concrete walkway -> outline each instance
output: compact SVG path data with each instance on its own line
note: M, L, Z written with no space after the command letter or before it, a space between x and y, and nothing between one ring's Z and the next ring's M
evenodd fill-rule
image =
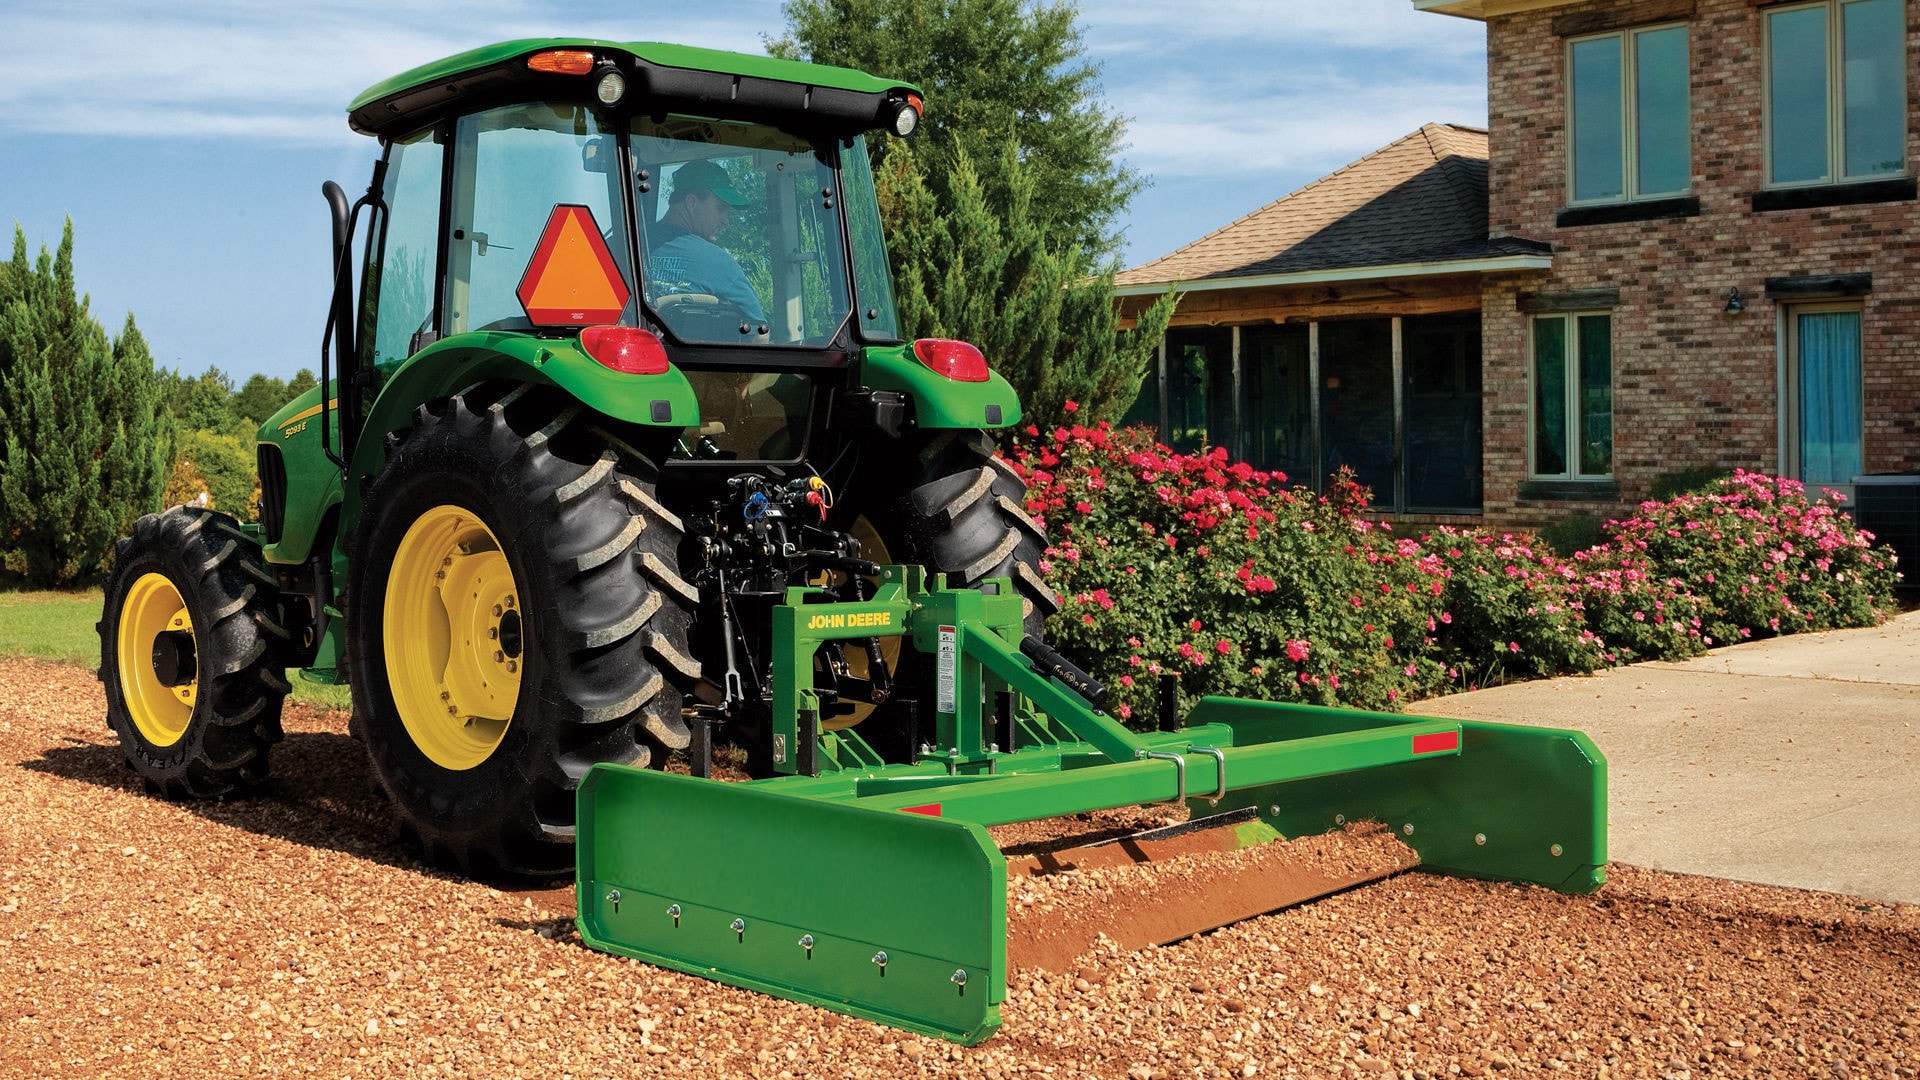
M1580 729L1591 735L1609 761L1610 859L1647 868L1842 893L1885 902L1920 903L1920 613L1911 611L1877 628L1799 635L1726 647L1686 662L1640 664L1591 676L1523 683L1421 702L1415 711L1436 716Z

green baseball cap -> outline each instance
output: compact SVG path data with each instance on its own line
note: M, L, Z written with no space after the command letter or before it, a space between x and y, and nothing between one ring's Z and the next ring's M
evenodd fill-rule
M749 200L732 186L731 178L721 166L709 160L694 160L683 165L673 174L674 191L700 192L711 193L733 207L746 206Z

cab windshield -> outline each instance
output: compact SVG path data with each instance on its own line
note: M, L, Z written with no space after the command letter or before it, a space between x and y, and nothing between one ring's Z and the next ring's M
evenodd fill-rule
M684 117L636 118L630 131L643 301L676 339L690 343L821 346L831 341L853 309L839 206L843 198L834 164L836 145L815 143L764 125ZM870 206L871 192L859 193Z

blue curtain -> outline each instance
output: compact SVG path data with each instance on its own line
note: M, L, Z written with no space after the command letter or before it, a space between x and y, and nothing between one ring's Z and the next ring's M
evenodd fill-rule
M1860 315L1856 312L1805 313L1798 316L1800 379L1800 479L1807 484L1849 484L1862 466L1862 421L1861 342Z

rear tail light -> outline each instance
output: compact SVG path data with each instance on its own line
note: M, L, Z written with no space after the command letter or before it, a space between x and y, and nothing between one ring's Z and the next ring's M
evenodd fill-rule
M647 330L631 326L604 325L588 327L580 332L580 342L587 354L603 366L615 372L638 375L663 374L671 368L664 346L659 338Z
M920 339L913 343L912 350L917 359L926 367L953 380L968 382L987 382L990 376L988 364L980 350L968 342L946 339Z

